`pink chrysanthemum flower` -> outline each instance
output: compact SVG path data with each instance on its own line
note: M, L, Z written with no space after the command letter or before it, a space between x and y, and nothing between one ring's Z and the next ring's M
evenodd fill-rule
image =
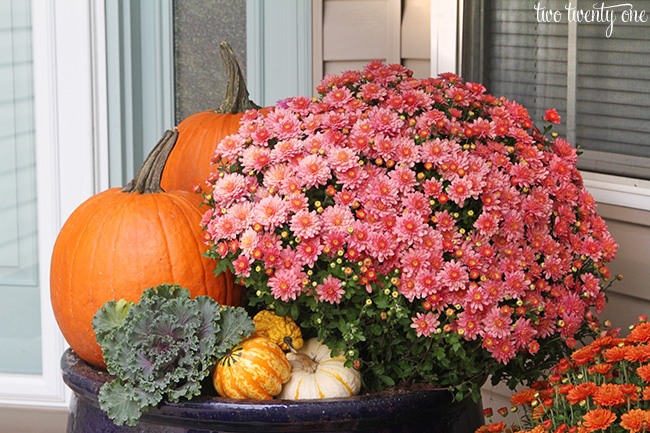
M420 159L420 155L419 148L412 139L401 136L396 138L394 143L395 147L393 154L396 162L408 167L413 167Z
M290 300L295 300L297 296L302 290L302 279L300 274L290 269L279 269L273 276L269 278L268 285L271 289L272 295L277 299L287 302Z
M354 190L363 184L367 180L369 176L365 169L361 166L357 166L344 170L336 170L336 173L338 182L342 184L344 188Z
M269 167L265 172L263 181L263 185L268 189L273 189L278 190L282 187L283 183L289 176L291 172L290 167L286 164L276 164Z
M346 234L348 230L352 225L354 217L348 206L334 205L326 208L321 215L322 219L323 227L326 231L345 232Z
M294 112L303 116L305 116L309 114L312 107L310 98L303 96L297 96L295 97L289 98L285 101L288 108Z
M407 213L397 218L395 226L394 232L398 240L405 242L415 239L420 239L426 231L427 226L422 217L414 213Z
M291 161L302 153L303 147L303 142L296 139L292 139L288 140L284 140L277 143L273 148L270 153L270 157L273 163L280 163L287 162Z
M399 191L404 194L405 192L413 191L418 182L416 178L416 173L411 169L406 166L400 166L390 172L389 177L394 180Z
M227 215L232 217L238 222L239 228L243 229L249 225L251 218L251 213L254 206L252 202L246 201L233 204L227 211Z
M300 133L300 122L295 114L290 110L275 107L277 108L269 113L265 123L271 132L277 137L282 140L286 140L294 138Z
M291 218L290 227L294 234L301 239L308 239L314 237L321 229L321 223L319 215L314 211L300 210Z
M472 185L471 181L467 178L458 178L453 180L447 191L449 198L456 203L460 208L464 207L465 201L467 199L472 195Z
M287 206L289 211L295 213L301 210L306 210L308 207L308 200L304 193L300 192L292 193L286 196L286 200Z
M242 231L243 227L240 221L235 217L228 215L224 215L211 220L207 227L207 231L212 240L222 239L226 239L230 240L233 239Z
M440 282L437 277L437 273L432 269L427 267L419 270L417 274L415 279L417 295L418 298L424 298L438 292L441 288Z
M436 229L441 232L445 232L455 230L456 221L448 211L444 210L440 211L434 213L434 217L433 220L436 224Z
M515 343L517 349L522 349L528 347L533 341L538 332L532 327L530 319L520 317L513 325L513 335Z
M371 240L368 246L369 254L381 263L385 261L396 254L397 250L397 240L392 234L382 231L371 233Z
M309 155L301 160L298 164L296 171L299 177L304 181L307 188L310 188L315 186L324 185L331 177L331 171L325 159L318 155Z
M370 201L376 200L384 204L389 205L397 203L399 195L399 186L397 181L384 174L377 172L373 177L372 175L365 186L365 194Z
M431 312L424 314L418 312L416 317L412 318L411 328L416 329L417 335L418 337L423 336L427 337L436 332L438 327L440 323L437 316Z
M339 251L343 251L343 247L345 246L346 242L346 233L339 231L331 231L323 234L323 241L324 247L328 249L331 252L335 253Z
M412 192L406 194L402 201L402 205L406 211L411 213L415 213L424 217L428 217L431 212L431 206L427 197L423 193L419 192Z
M348 240L348 244L354 249L358 252L364 251L368 246L372 240L372 235L371 237L372 230L368 224L358 220L355 220L352 225L352 230L349 236Z
M509 338L496 338L491 348L488 349L491 353L493 357L501 363L505 364L516 356L516 345L514 340Z
M401 252L399 259L400 259L400 263L403 274L407 276L413 276L417 274L421 268L427 264L427 255L420 250L415 248L411 248Z
M336 87L327 93L327 95L323 98L323 102L327 103L333 107L339 108L344 106L351 101L354 97L350 91L347 87Z
M462 263L452 260L445 263L442 270L439 272L438 276L442 285L451 291L456 291L465 288L470 279L466 267Z
M213 197L218 207L226 207L243 198L248 193L247 184L245 177L238 173L228 173L218 179L214 186L213 193Z
M404 102L403 106L403 110L407 113L412 116L415 112L424 108L425 110L431 107L433 100L431 96L420 90L407 90L402 94L402 98Z
M395 156L396 146L396 142L392 138L387 136L383 134L378 134L373 137L374 144L373 145L373 151L371 155L374 157L379 157L385 160L392 160Z
M247 256L242 254L237 259L233 261L234 270L235 274L241 277L246 277L250 276L250 262Z
M316 261L324 249L323 243L319 237L315 237L301 242L296 249L296 255L294 262L299 266L304 266L313 267Z
M329 149L327 153L327 157L328 161L333 168L340 171L344 171L359 165L359 160L358 156L352 149L338 146L334 146Z
M332 304L339 304L343 295L345 294L345 290L342 287L341 281L331 275L329 275L324 279L322 284L319 284L316 288L316 292L320 301L323 302L328 302Z
M241 161L243 166L246 171L252 171L250 170L259 171L265 167L271 162L270 155L270 151L268 148L259 146L251 146L244 149Z
M474 226L478 231L482 235L486 237L490 237L496 233L497 234L499 221L492 213L487 213L483 212L478 218L475 222Z
M321 117L321 124L325 129L329 129L331 131L343 129L348 127L350 122L349 117L346 112L334 111L329 111Z
M471 340L475 340L479 335L481 318L483 315L474 313L467 311L462 311L459 316L456 322L456 325L459 333L462 334L465 339Z
M483 321L483 332L496 338L503 338L508 337L512 331L511 323L512 325L512 320L510 316L502 313L500 309L490 309L487 313Z
M260 200L260 202L256 204L252 212L253 216L253 220L262 226L269 229L274 229L287 221L288 211L286 203L278 196L270 195Z
M362 97L365 101L380 100L385 96L387 92L385 88L375 83L369 82L371 83L366 83L362 85L360 89L360 93Z
M230 135L219 142L215 150L215 160L219 160L224 159L233 160L238 158L241 154L244 148L244 140L240 136L236 135Z
M206 227L213 218L215 214L215 208L209 208L202 216L201 225L202 227Z
M392 135L396 134L403 124L403 121L399 118L398 114L391 110L386 108L380 108L374 107L369 110L368 118L373 129L381 133Z
M242 234L239 239L239 246L244 254L250 257L254 249L258 246L259 236L256 231L249 227L249 228L245 230Z

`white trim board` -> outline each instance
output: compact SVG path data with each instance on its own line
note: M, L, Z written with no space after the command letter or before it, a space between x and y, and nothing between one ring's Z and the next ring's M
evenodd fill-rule
M598 203L626 207L641 210L650 211L650 181L597 173L581 171L585 186Z
M459 41L459 32L460 28L458 15L459 7L459 0L431 0L431 54L430 58L431 64L431 76L434 77L441 73L450 72L457 73L459 69L458 64L460 56L458 55Z
M272 3L261 0L246 0L247 58L247 85L251 99L260 106L272 106L279 100L294 96L312 96L312 85L312 1L296 0L274 0L271 7L266 7Z

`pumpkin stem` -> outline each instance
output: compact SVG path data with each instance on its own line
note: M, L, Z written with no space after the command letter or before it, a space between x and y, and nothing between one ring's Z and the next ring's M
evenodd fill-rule
M226 68L228 80L226 92L223 103L219 107L212 112L223 114L230 113L232 114L245 112L250 109L257 109L261 108L249 99L249 95L244 78L237 60L231 47L227 42L223 41L220 46L220 53Z
M284 341L287 345L291 352L287 354L287 358L290 362L293 361L299 362L303 366L303 370L309 373L315 373L317 370L319 364L307 355L303 353L299 353L295 348L292 343L292 338L287 336L288 337L284 337Z
M160 185L162 174L168 157L177 141L178 131L176 127L167 130L159 141L149 154L135 176L126 186L121 189L122 192L147 194L145 193L158 193L163 191Z
M291 352L287 354L287 358L290 362L294 361L301 364L303 370L309 373L314 373L318 370L319 363L315 362L312 358L305 354L296 352Z

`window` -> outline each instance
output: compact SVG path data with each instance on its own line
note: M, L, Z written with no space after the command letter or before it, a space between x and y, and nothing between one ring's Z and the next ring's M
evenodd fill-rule
M0 196L4 198L0 209L0 295L3 300L2 324L0 331L0 373L40 375L42 371L41 360L41 338L37 211L36 158L34 123L34 105L30 6L29 2L2 0L0 4L0 44L2 54L0 62L0 132Z
M584 170L650 180L650 70L647 66L650 50L650 2L641 0L625 2L602 1L604 8L587 1L544 0L521 2L502 0L464 1L463 75L467 80L482 82L492 94L506 96L528 108L534 121L540 121L545 108L556 108L562 116L562 125L555 130L584 151L578 167ZM609 10L617 19L611 27L605 15L601 15L601 22L577 22L581 12L595 13ZM543 23L535 6L541 11L559 11L558 19Z
M0 281L4 306L0 315L0 347L3 351L0 363L0 405L26 405L65 408L69 394L61 378L59 362L66 345L54 319L49 299L49 272L51 253L58 232L69 214L83 201L106 186L102 113L102 35L94 25L103 22L102 10L89 2L83 3L44 1L0 0L0 105L2 109L0 142L0 189L2 195L0 241ZM4 422L7 411L0 417Z

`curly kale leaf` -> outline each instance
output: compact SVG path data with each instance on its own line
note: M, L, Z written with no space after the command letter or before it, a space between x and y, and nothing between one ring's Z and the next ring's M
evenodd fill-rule
M212 367L223 354L253 332L255 325L244 309L222 306L206 295L191 299L189 290L176 285L163 285L145 290L137 304L121 301L109 301L98 311L93 320L93 325L98 341L102 348L107 370L117 378L101 387L99 398L100 406L116 424L135 425L144 411L159 404L164 398L175 403L184 398L189 399L200 394L202 380L209 375Z
M227 350L237 345L244 338L251 334L255 330L254 323L250 321L250 317L243 308L222 307L222 327L221 331L217 336L217 347L224 351L218 354L218 358L223 357Z

